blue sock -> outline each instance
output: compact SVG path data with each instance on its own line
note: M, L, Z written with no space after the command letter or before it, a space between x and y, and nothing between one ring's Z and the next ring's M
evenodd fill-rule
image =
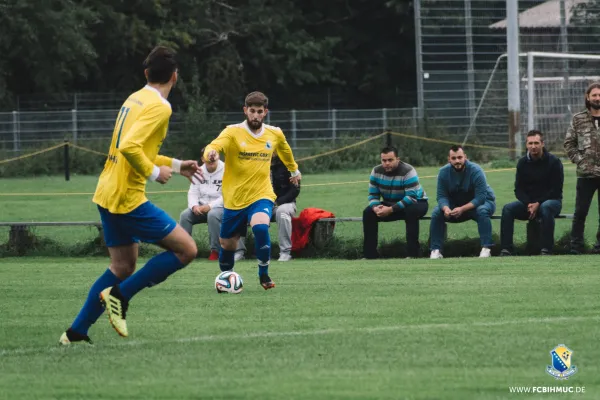
M102 314L104 310L99 298L100 291L113 286L122 281L109 270L111 269L107 269L93 284L89 291L88 296L82 308L71 326L72 330L83 335L87 335L89 329L97 320Z
M233 270L234 266L234 259L235 251L226 250L222 248L221 247L219 254L219 266L221 271L226 271Z
M271 244L269 232L269 226L266 224L257 224L252 227L252 230L255 237L256 255L258 260L259 272L259 276L268 275L268 269L270 260L270 256Z
M136 294L144 288L154 286L164 281L169 276L185 266L176 256L172 251L166 251L155 256L148 261L144 267L122 282L119 286L121 293L128 301Z

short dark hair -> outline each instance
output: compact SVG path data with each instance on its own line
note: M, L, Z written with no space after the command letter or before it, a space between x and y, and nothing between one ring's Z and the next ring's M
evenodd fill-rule
M538 130L531 130L527 133L526 138L527 141L527 138L538 135L540 136L541 141L543 141L543 138L544 136L542 132Z
M463 145L452 145L449 150L450 151L456 152L460 150L461 150L465 151L464 150L462 146Z
M204 155L206 148L206 146L205 146L201 148L200 152L200 156L199 165L203 165L204 163L204 161L202 159Z
M590 94L593 89L600 89L600 81L595 81L591 83L590 83L587 88L585 94L585 105L587 109L590 109L591 108L591 104L588 99L589 94Z
M147 78L149 83L167 84L178 67L175 57L175 53L172 49L162 46L156 46L150 53L145 60L143 64L144 69L147 70Z
M268 99L267 97L264 93L257 91L248 94L245 99L245 103L244 101L246 107L255 106L253 107L258 107L262 106L266 108L268 107Z
M392 146L387 146L381 149L381 154L386 154L392 152L393 152L395 157L398 157L398 151L396 147Z

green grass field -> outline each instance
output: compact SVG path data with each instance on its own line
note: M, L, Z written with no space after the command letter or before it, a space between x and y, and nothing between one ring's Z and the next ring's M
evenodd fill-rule
M200 258L158 287L143 291L132 303L128 316L130 338L119 338L103 316L90 332L96 346L58 348L57 340L79 310L93 280L108 266L107 257L9 257L0 260L0 398L12 399L437 399L600 398L600 351L595 342L600 338L600 272L596 255L582 256L524 257L504 258L388 259L373 261L330 259L297 259L285 264L272 262L271 273L278 287L265 293L257 283L255 262L245 261L235 266L246 282L241 295L217 295L212 286L219 267ZM90 200L97 178L74 175L69 183L58 177L0 180L0 221L57 221L98 220L97 212ZM305 176L298 207L322 207L340 216L360 216L366 202L368 170ZM176 218L186 205L186 181L179 177L166 186L151 185L149 198ZM573 349L573 363L580 370L567 381L557 381L544 371L551 362L550 351L561 343ZM69 245L90 241L98 233L88 228L37 228L35 233ZM488 172L488 179L498 198L498 210L514 198L512 191L514 171ZM510 387L546 387L585 387L585 394L510 394ZM566 167L563 213L573 213L575 193L574 169ZM336 225L336 236L359 244L362 233L360 223L341 223ZM475 222L449 226L449 238L478 237ZM383 243L405 235L403 223L382 224L379 237ZM435 168L417 169L429 197L435 197ZM593 244L599 216L594 202L589 214L585 237ZM569 232L571 221L557 221L556 238ZM193 232L198 242L205 247L205 229L200 226ZM525 224L517 224L516 241L524 239ZM428 223L421 223L421 241L428 240ZM6 228L0 235L0 245L9 236ZM494 232L499 233L499 223L494 221Z
M599 295L600 276L595 256L566 257L558 256L549 258L477 259L350 261L297 260L284 265L276 263L270 268L278 287L265 293L257 284L255 264L247 260L236 267L245 279L245 291L239 295L218 295L213 288L217 265L199 260L158 287L146 290L134 299L128 317L131 337L123 340L111 329L104 315L90 332L96 346L60 348L54 343L76 314L92 280L106 268L106 260L30 258L3 260L0 270L2 333L0 349L0 397L9 399L98 399L102 398L151 399L485 399L537 398L533 396L510 394L509 387L554 386L585 387L585 395L549 394L538 398L600 398ZM564 343L574 351L572 361L579 371L567 381L557 381L545 372L553 347Z

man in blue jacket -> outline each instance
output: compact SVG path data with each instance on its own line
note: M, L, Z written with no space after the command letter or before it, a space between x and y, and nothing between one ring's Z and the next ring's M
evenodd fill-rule
M513 243L514 219L525 220L541 220L541 255L551 255L554 243L555 218L561 211L564 176L562 162L544 148L543 133L536 130L528 132L526 140L527 154L518 161L515 184L515 193L517 200L505 205L502 212L501 227L501 256L510 256L514 251Z
M448 158L448 164L440 169L438 176L437 189L437 198L438 206L432 211L430 229L430 245L431 253L430 258L435 259L443 258L442 254L445 228L446 222L458 223L473 219L477 222L482 249L479 257L490 257L490 249L493 245L492 236L491 217L495 211L495 196L493 191L487 183L485 175L481 167L475 163L468 161L462 146L456 145L450 148Z

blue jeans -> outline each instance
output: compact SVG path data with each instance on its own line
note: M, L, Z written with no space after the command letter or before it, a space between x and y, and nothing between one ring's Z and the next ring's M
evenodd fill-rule
M453 223L460 223L469 220L473 220L477 222L480 241L482 247L489 247L493 246L491 218L495 211L495 203L487 200L483 205L464 213L458 218L451 217L446 219L443 212L439 206L436 206L431 215L430 234L430 250L442 250L443 245L446 222Z
M501 225L501 243L502 249L505 249L512 253L514 250L513 240L514 228L514 220L529 220L529 214L527 210L527 205L519 201L515 201L505 205L502 212ZM562 204L560 200L548 200L541 203L538 209L536 219L541 220L541 248L551 251L554 245L555 217L560 214L562 208Z

